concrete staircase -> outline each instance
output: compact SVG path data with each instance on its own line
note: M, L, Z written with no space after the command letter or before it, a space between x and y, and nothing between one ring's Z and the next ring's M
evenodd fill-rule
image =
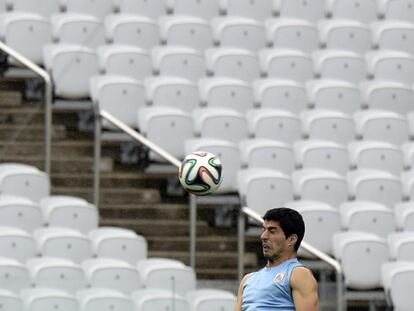
M189 221L187 196L167 196L167 176L159 174L150 174L140 170L138 166L121 164L119 160L119 145L115 143L105 143L103 149L100 207L100 226L117 226L129 228L146 237L149 245L149 256L176 258L189 264ZM0 80L0 162L21 162L34 165L43 170L44 158L44 125L43 104L39 102L27 102L23 98L24 83L20 80ZM92 202L93 195L93 134L77 130L78 114L68 111L54 111L53 118L51 178L52 194L62 194L82 197ZM214 206L199 206L197 226L198 239L196 263L197 278L202 279L224 279L237 281L237 244L235 228L220 228L214 226ZM246 270L258 268L258 239L253 237L247 239Z

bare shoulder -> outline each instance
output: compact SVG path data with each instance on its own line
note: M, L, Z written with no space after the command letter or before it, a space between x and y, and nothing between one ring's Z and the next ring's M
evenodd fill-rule
M313 286L317 287L317 283L315 278L311 270L306 267L302 266L298 266L293 269L291 276L291 284L292 288L295 288L303 286Z

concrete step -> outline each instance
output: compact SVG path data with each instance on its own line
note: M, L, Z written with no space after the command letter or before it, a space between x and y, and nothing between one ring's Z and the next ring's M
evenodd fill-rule
M233 253L237 252L238 243L237 242L236 231L233 236L207 236L197 237L196 244L197 242L197 251L204 252L233 252ZM173 251L189 251L190 240L188 236L178 237L162 237L152 236L147 238L148 246L153 251L162 251L166 252ZM246 237L245 244L245 248L247 252L257 253L262 250L258 238Z
M152 176L137 170L133 172L111 172L101 173L100 178L100 183L101 187L108 188L115 187L113 188L134 187L155 187L159 188L166 185L165 179L156 176ZM58 186L73 187L81 183L82 185L92 187L93 185L93 174L85 173L80 174L74 173L67 173L64 172L60 173L56 173L52 174L52 180L54 185Z
M0 83L2 84L2 88L0 92L0 107L16 107L21 105L22 101L22 93L19 91L13 90L9 88L11 87L6 85L5 81L1 80Z
M93 160L89 157L78 157L74 158L52 157L51 168L53 173L76 173L93 172ZM44 162L44 155L34 156L15 155L5 154L0 154L0 161L5 162L19 162L24 163L35 166L42 169ZM108 158L103 158L101 161L101 171L112 171L113 167L113 163L112 159ZM78 186L81 186L81 183L78 183Z
M16 125L25 124L35 124L39 125L44 123L45 118L44 113L43 104L29 105L19 105L21 104L11 107L7 107L0 106L0 122L3 124L12 124Z
M237 258L238 256L236 252L220 252L220 260L218 260L218 254L210 252L196 252L196 269L232 269L237 268ZM179 260L188 265L190 264L189 251L170 251L166 252L158 251L149 251L148 254L149 257L171 258ZM245 268L253 268L257 266L257 258L256 254L252 253L245 253Z
M93 157L93 146L91 142L87 141L71 141L63 141L53 142L51 146L52 148L52 157L73 156L84 156ZM0 141L0 145L5 147L4 154L22 156L32 156L39 155L43 154L44 150L44 141L24 141L17 144L15 142L5 141Z
M30 125L21 124L23 125L5 124L0 124L0 141L43 141L45 133L43 125ZM66 136L66 131L64 125L54 125L52 128L52 140L63 140Z
M100 224L102 226L113 226L127 228L133 230L147 238L155 236L162 237L170 237L189 236L189 227L190 229L189 221L185 220L165 219L151 219L153 220L135 218L137 219L101 219ZM206 222L202 221L197 221L197 231L198 235L202 236L208 234L208 226Z
M114 205L119 204L123 204L127 203L130 204L134 202L141 203L159 203L161 199L159 191L156 189L125 188L123 189L108 189L102 188L100 194L100 202L103 204L110 204ZM93 200L93 190L89 188L72 188L56 187L52 187L52 193L55 194L68 195L77 196L85 199L92 203Z

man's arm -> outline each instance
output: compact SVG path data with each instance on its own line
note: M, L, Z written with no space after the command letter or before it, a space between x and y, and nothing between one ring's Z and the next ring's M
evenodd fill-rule
M318 290L318 286L316 281L311 271L304 267L296 267L292 272L291 278L290 283L291 281L292 293L296 311L319 311Z
M246 281L250 275L251 274L246 274L241 281L239 287L238 291L236 305L235 303L234 311L242 311L242 303L243 291L244 285Z

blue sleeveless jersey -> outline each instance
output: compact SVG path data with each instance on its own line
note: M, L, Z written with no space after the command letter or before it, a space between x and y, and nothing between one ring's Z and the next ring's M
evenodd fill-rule
M277 266L269 268L265 267L249 276L244 284L242 302L242 311L295 311L295 310L290 283L290 279L293 268L303 265L295 258L285 261Z

